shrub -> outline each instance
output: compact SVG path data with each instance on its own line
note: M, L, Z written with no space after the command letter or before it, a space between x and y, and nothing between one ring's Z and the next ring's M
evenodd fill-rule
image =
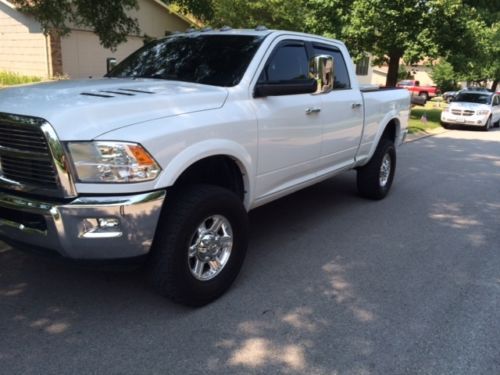
M12 85L29 83L42 81L42 77L32 76L27 76L11 72L4 71L0 71L0 86L7 86Z

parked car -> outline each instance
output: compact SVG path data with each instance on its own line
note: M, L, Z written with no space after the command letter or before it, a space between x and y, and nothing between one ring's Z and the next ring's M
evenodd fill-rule
M5 89L0 94L0 237L15 247L36 249L67 258L81 260L120 260L127 258L147 259L149 279L160 293L180 303L197 306L209 303L229 288L242 266L248 242L247 211L349 169L357 170L357 184L360 195L372 199L383 199L390 190L396 168L396 148L406 137L411 95L401 89L360 88L346 47L342 42L312 35L259 28L255 30L227 30L176 34L146 45L112 69L105 79L65 81Z
M436 96L439 94L439 89L435 86L421 86L419 80L404 80L397 83L397 87L404 88L410 91L413 95L417 95L423 97L427 100Z
M500 95L489 92L480 91L461 90L456 96L446 109L441 112L441 124L444 128L448 128L452 125L460 125L477 126L482 128L487 131L494 126L500 125Z
M489 89L484 87L475 86L471 86L464 88L459 91L467 91L482 92L486 92L490 93L493 92Z
M442 96L443 100L449 103L450 102L451 102L458 93L458 91L445 91Z

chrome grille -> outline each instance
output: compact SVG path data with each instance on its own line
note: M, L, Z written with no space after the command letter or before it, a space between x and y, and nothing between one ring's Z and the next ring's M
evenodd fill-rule
M475 111L471 110L464 110L463 113L464 116L470 116L474 115Z
M47 141L41 128L43 120L27 118L19 116L5 115L0 114L0 160L1 172L0 176L1 180L21 190L35 191L38 189L59 191L57 170L55 169L52 156Z
M457 115L462 115L462 111L461 110L453 109L451 110L452 114Z

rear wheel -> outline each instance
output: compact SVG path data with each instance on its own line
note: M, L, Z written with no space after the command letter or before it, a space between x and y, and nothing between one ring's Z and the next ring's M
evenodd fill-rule
M396 166L396 154L394 144L393 142L387 139L381 139L373 156L369 163L357 170L357 186L359 194L366 198L377 200L383 199L388 193L392 185Z
M209 303L223 294L231 285L239 273L246 253L248 238L248 221L247 214L240 199L230 191L219 187L206 185L194 185L181 191L175 192L170 197L171 204L166 206L158 228L150 260L149 274L152 284L160 293L176 302L191 306L201 306Z
M429 100L429 96L427 92L421 92L420 91L419 96L423 98L427 101Z

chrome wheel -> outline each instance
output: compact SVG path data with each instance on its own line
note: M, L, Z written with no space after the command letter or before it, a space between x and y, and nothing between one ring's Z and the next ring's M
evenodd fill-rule
M385 187L387 184L389 180L391 172L392 165L391 164L391 159L390 154L386 153L383 158L380 169L379 174L379 183L381 187Z
M202 221L193 235L190 244L188 255L188 264L192 275L197 279L201 281L207 281L212 279L218 275L225 267L230 257L233 246L233 233L231 225L226 217L219 215L213 215Z

